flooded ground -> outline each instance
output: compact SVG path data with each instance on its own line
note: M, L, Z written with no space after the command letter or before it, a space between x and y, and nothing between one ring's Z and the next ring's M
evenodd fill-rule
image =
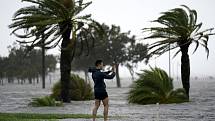
M110 107L109 116L123 116L119 119L115 118L111 118L110 121L215 121L215 80L199 80L191 81L191 102L182 104L155 105L144 105L128 104L127 100L126 100L129 89L130 82L123 80L123 88L115 88L115 82L111 81L107 82L108 90L110 101ZM69 114L67 113L78 114L90 114L93 106L93 101L73 101L69 104L67 104L63 107L38 107L38 108L27 106L32 97L40 97L51 93L51 84L45 89L41 89L41 85L25 85L7 84L0 87L0 112L10 112L45 113L64 113ZM86 119L65 119L64 121L90 121L92 120ZM99 108L98 114L102 115L103 106ZM175 83L176 87L180 87L180 82ZM102 119L97 120L102 121Z

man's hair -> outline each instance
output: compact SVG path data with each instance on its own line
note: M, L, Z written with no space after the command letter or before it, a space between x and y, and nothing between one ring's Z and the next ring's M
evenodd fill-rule
M96 66L100 65L103 61L102 60L98 60L95 62L95 66Z

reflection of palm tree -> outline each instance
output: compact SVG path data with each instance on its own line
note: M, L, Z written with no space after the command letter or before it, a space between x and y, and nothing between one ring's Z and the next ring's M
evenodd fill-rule
M178 48L180 48L179 49L175 55L175 56L180 52L182 53L181 62L181 74L183 87L186 91L186 92L189 97L190 79L190 62L188 52L189 47L191 43L195 43L196 47L194 51L195 52L199 46L200 45L201 45L205 48L207 53L207 57L208 57L209 51L208 46L207 48L208 40L210 35L214 35L215 34L210 32L214 29L213 28L207 29L203 31L199 31L202 25L202 23L197 24L197 13L195 10L191 10L191 9L184 5L183 4L183 8L176 8L166 12L163 12L162 14L157 20L153 21L159 23L163 25L162 27L157 27L145 28L143 29L145 32L149 32L153 33L144 39L161 39L161 40L154 43L149 46L149 50L152 52L148 55L151 56L155 54L157 55L161 55L166 52L173 49ZM171 44L170 50L169 48L169 44Z
M28 2L35 4L35 5L28 7L22 8L15 13L13 21L14 21L9 27L14 29L13 33L17 36L21 38L34 38L34 40L26 42L27 41L21 41L21 43L26 44L30 44L29 49L37 46L41 46L43 39L45 40L44 44L46 49L55 48L61 41L61 54L60 63L62 91L61 94L62 100L65 102L70 102L69 93L69 82L71 67L71 62L73 57L75 53L76 39L77 33L81 28L84 32L86 26L94 27L98 27L100 25L91 19L89 15L80 16L79 14L87 7L92 3L90 2L84 3L83 0L76 1L74 0L22 0ZM19 35L14 32L25 29L27 33L24 35ZM45 31L44 38L39 38L34 35L41 34L41 31ZM39 29L34 27L38 27L39 25ZM70 35L71 37L73 39L70 39Z

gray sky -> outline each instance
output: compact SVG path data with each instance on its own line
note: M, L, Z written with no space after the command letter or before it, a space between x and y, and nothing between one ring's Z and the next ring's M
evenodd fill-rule
M84 11L87 13L92 13L92 18L100 22L103 22L109 25L113 24L121 26L122 31L127 31L131 30L132 34L137 36L138 39L144 36L141 32L142 28L151 26L153 25L149 21L156 19L159 15L160 12L166 11L172 8L178 7L183 4L188 6L193 9L197 10L198 14L198 22L203 22L203 26L202 29L206 28L215 27L215 17L213 13L215 10L215 0L92 0L93 4ZM22 0L2 0L0 6L0 29L1 40L0 49L1 47L0 56L7 56L8 54L7 46L11 45L17 38L10 36L10 31L7 26L11 23L11 19L14 12L25 5L27 5L20 2ZM209 45L210 53L209 59L206 58L206 54L203 48L201 46L199 49L193 56L191 52L194 49L190 48L191 70L191 76L206 76L208 75L215 76L215 62L214 64L215 56L215 37L211 37L209 41ZM150 61L150 65L152 66L156 65L168 71L168 53L158 58ZM180 53L176 58L172 59L171 64L172 68L172 76L175 76L180 73ZM139 64L137 70L148 68L148 65L143 64ZM125 76L129 72L123 69L120 73ZM55 53L53 54L59 53L57 49L49 51L49 53Z

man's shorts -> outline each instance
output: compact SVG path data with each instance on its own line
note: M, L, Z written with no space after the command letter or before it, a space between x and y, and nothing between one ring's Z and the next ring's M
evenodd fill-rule
M98 92L100 91L95 91L94 93L95 99L99 100L103 100L108 97L108 95L106 91Z

